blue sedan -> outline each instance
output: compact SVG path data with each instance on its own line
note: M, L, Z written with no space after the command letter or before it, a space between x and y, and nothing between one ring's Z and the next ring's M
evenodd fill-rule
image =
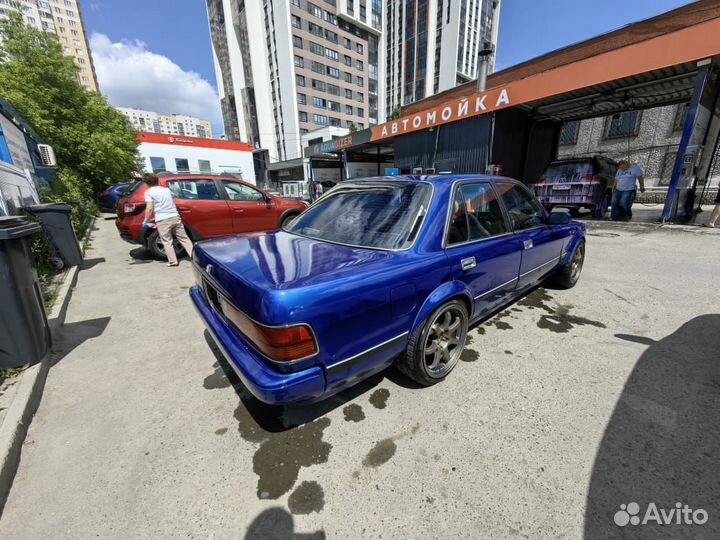
M580 276L585 254L585 227L564 212L548 214L525 185L507 178L473 175L379 177L341 182L282 230L267 233L238 235L198 243L192 258L196 282L189 294L212 336L249 391L260 400L272 404L312 402L326 398L396 363L402 372L424 386L442 381L457 365L471 325L501 308L548 278L565 289L574 286Z

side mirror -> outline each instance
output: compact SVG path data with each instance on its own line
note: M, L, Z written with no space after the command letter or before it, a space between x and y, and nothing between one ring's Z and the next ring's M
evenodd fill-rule
M571 215L567 212L552 212L549 216L549 222L548 220L549 225L568 225L571 221Z

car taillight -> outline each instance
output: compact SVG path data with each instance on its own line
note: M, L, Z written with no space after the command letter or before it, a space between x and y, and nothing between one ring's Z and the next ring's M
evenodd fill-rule
M221 297L220 302L223 313L235 326L243 334L264 354L272 360L280 362L287 362L304 358L317 354L318 348L313 334L309 326L305 324L301 324L279 327L263 325L252 320L228 302L225 298Z
M137 214L145 210L146 205L145 202L125 202L123 206L123 210L124 214L128 214L133 215Z

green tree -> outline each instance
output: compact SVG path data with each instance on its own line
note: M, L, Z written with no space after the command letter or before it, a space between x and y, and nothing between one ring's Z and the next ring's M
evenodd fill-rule
M349 127L349 132L351 133L355 133L358 131L357 127L355 123L351 123Z
M400 118L401 116L401 112L400 108L396 107L397 108L394 108L388 120L395 120Z
M58 161L58 181L87 183L77 190L66 187L65 191L72 191L92 193L111 183L127 180L136 168L137 143L134 131L124 116L116 110L98 93L86 90L78 82L78 68L70 58L64 55L56 35L27 27L18 13L10 13L8 18L0 23L0 31L3 37L0 47L0 93L36 131L43 140L54 148Z

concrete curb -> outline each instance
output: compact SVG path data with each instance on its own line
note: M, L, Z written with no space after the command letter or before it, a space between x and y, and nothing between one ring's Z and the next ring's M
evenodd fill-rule
M50 366L51 353L47 353L39 363L28 368L21 374L16 394L0 427L0 516L7 499L19 464L21 451L29 425L40 403ZM74 266L67 270L58 289L58 298L48 317L48 322L52 336L57 333L64 323L73 288L77 282L80 267ZM93 218L83 238L82 245L84 246L92 230L95 220Z

